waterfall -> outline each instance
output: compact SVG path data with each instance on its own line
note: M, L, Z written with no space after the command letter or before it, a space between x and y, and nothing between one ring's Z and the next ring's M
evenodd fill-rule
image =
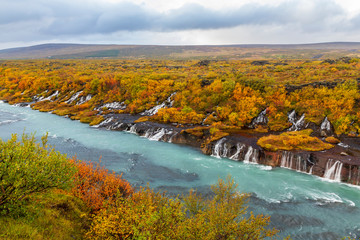
M88 94L90 95L85 96L87 97L83 96L82 96L78 102L77 101L76 105L80 105L85 103L91 100L92 96L93 95Z
M292 165L293 158L293 154L291 152L285 151L282 154L281 163L281 167L286 168L287 168L291 169Z
M92 126L96 128L102 127L113 121L114 119L115 118L112 117L108 118L97 125Z
M215 145L213 149L213 152L211 156L219 158L221 158L221 151L223 147L223 145L222 147L223 142L227 139L223 138L219 140L218 140Z
M162 129L155 131L155 134L148 139L154 141L159 141L166 133L165 129L164 128L160 128Z
M244 163L252 163L257 164L258 152L258 150L253 148L251 147L253 146L249 146L249 147L244 157Z
M333 163L333 159L329 159L327 163L324 175L324 178L331 180L333 180L339 182L341 181L341 172L343 165L344 164L339 161L335 161L337 162Z
M324 130L331 131L331 124L327 117L325 117L325 118L321 124L320 128L322 129L320 130Z
M313 175L312 174L314 165L312 166L311 167L309 171L309 174Z
M131 126L128 132L130 133L137 134L136 129L136 125L135 124Z
M352 166L350 164L349 168L349 172L348 181L349 183L351 181L352 173L351 174L352 170Z
M251 122L249 126L251 128L255 128L256 126L261 124L266 125L268 122L269 121L267 116L266 115L266 109L265 109L259 113L257 117L254 118Z
M118 110L118 109L122 110L126 109L127 105L123 102L110 102L112 103L108 103L101 105L101 106L94 109L95 110L100 110L104 108L110 109L113 110ZM87 95L90 96L92 95Z
M46 98L43 98L42 101L48 100L51 101L51 98L55 97L59 95L59 91L56 91L56 92Z
M245 155L244 159L244 163L250 163L250 158L253 152L253 149L250 145L247 152Z
M146 138L150 138L151 137L153 132L151 128L150 128L146 130L144 137Z
M296 161L296 171L302 172L306 172L307 168L307 164L301 156L297 156Z
M294 110L292 111L288 114L288 120L290 123L294 123L296 120L296 111Z
M245 145L238 143L237 143L236 147L236 151L233 155L229 157L231 160L238 160L239 158L240 153L243 149L245 146Z
M301 114L303 115L297 120L296 113L296 111L294 110L288 114L288 120L292 125L289 129L288 127L288 131L298 131L305 127L305 114Z
M171 94L165 101L158 105L153 107L153 108L143 111L145 112L140 113L140 115L151 116L155 115L160 109L168 107L168 106L171 107L173 106L173 101L170 99L177 93L175 92Z
M121 122L115 122L115 123L107 127L108 130L115 130L120 128L125 124Z
M80 91L72 95L70 99L66 101L65 102L65 103L70 104L77 99L82 92L83 91Z

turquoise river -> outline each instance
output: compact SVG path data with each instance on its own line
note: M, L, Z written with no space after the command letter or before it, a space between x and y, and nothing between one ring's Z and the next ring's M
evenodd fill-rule
M98 161L101 155L101 161L107 168L123 174L124 178L136 186L149 184L155 189L177 194L185 193L191 188L196 188L201 192L209 192L209 185L216 183L219 178L225 178L229 173L239 186L239 191L252 193L248 209L256 214L263 213L271 216L271 225L281 230L280 237L290 235L294 239L322 239L326 240L337 239L347 236L359 238L360 234L360 188L340 183L327 181L321 178L285 169L252 164L246 164L226 159L220 159L202 154L199 150L169 143L153 141L125 132L111 131L94 128L82 123L47 113L43 113L22 107L12 106L0 101L0 138L6 140L10 138L12 133L35 133L38 138L48 131L50 144L55 146L57 150L66 154L70 157L76 155L79 159L86 160Z

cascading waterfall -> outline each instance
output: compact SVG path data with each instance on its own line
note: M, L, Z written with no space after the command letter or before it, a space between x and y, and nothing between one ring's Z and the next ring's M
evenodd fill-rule
M113 121L114 119L115 118L112 117L108 118L100 123L100 124L92 126L97 128L102 127Z
M218 140L215 145L213 149L213 152L211 156L218 158L221 158L222 154L221 156L221 151L223 147L223 145L222 147L223 142L227 139L223 138L219 140Z
M248 149L248 150L245 155L244 160L243 162L246 163L250 163L250 158L253 152L253 149L250 145Z
M329 159L326 165L325 173L324 174L324 178L331 180L333 180L339 182L341 181L341 172L343 165L344 164L339 161L335 161L335 163L332 162L334 161L333 159Z
M41 101L43 101L47 100L52 101L50 100L54 97L57 97L59 95L59 91L56 91L56 92L49 96L45 98L41 99Z
M257 149L255 149L251 146L250 145L245 155L244 159L244 163L252 163L257 164L258 154L259 154Z
M149 140L154 141L159 141L166 133L165 129L164 128L160 128L162 129L157 130L153 136L149 137Z
M296 171L302 172L306 172L307 168L307 164L305 160L300 156L297 156L296 161Z
M288 114L288 121L293 125L289 128L287 129L290 131L298 131L302 129L305 125L305 114L302 114L302 115L298 120L296 116L296 111L294 110Z
M352 175L352 166L349 166L349 171L348 182L350 182Z
M312 166L311 167L309 171L309 174L312 174L314 165Z
M70 104L77 99L82 92L83 91L80 91L76 93L71 96L69 100L65 101L65 103Z
M77 101L76 105L80 105L85 103L91 100L92 96L93 95L88 94L90 95L85 96L87 97L83 96L82 96L78 102Z
M242 150L244 149L245 145L238 143L236 145L236 151L233 155L229 157L231 160L239 160L239 156Z
M168 107L172 107L174 102L174 101L170 99L177 93L175 92L171 94L165 101L158 105L153 107L153 108L143 111L145 112L140 113L140 115L151 116L156 114L160 109Z
M291 169L293 160L293 154L291 152L285 151L282 154L281 163L281 167L286 168L287 168Z
M151 130L150 128L146 130L144 137L147 138L151 137L152 133L153 133L152 128Z
M131 126L128 132L130 133L137 134L136 129L136 125L135 124Z

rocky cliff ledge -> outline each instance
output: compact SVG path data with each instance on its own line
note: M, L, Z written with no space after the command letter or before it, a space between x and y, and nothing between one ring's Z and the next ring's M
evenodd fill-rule
M203 136L191 133L190 129L194 129L194 126L180 126L176 124L164 124L146 121L147 122L137 122L137 120L145 114L136 115L124 114L106 114L102 122L94 127L111 130L122 131L126 131L149 139L149 140L169 142L177 144L183 144L201 149L204 154L211 155L218 158L227 158L236 161L241 161L251 164L261 164L273 167L281 167L291 169L296 171L314 175L338 182L343 182L356 185L360 185L360 137L337 136L341 140L332 149L314 152L298 150L290 151L278 150L280 151L268 151L257 144L259 137L267 134L246 131L234 133L227 136L211 140L207 131ZM291 126L285 131L299 131L305 129L313 129L312 135L322 138L335 135L334 134L332 125L326 117L319 125L306 121L304 115L298 116L295 111L288 112L288 119ZM266 110L264 110L249 124L248 129L250 130L260 125L265 125L269 122L266 116ZM17 105L23 107L28 106L28 103L18 103ZM152 110L151 115L158 109ZM119 107L124 107L120 103Z
M122 114L113 114L107 116L105 121L94 127L104 128L111 130L126 131L156 141L161 141L192 146L200 149L204 154L211 155L218 158L227 158L236 161L242 161L246 163L267 165L273 167L281 167L291 169L296 171L323 177L330 180L352 184L359 185L360 181L360 139L357 137L340 137L341 142L337 144L331 149L317 152L303 151L277 151L273 152L265 150L257 145L259 134L238 133L229 135L214 141L205 141L205 138L194 135L186 131L190 127L181 127L174 125L162 124L151 122L145 122L135 123L137 116ZM296 131L307 127L311 127L316 135L324 137L333 134L331 123L325 118L323 122L318 126L302 122L303 117L294 118L294 113L289 113L290 118L294 123L290 130ZM257 124L261 123L258 120Z

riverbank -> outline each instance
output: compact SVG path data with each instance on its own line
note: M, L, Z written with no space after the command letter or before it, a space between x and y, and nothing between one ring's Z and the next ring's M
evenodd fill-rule
M301 150L291 151L268 151L264 149L257 144L258 139L263 136L270 134L268 133L255 132L251 129L237 131L226 136L210 141L211 137L208 129L200 135L190 129L196 129L196 126L189 126L177 124L166 124L147 121L138 121L144 115L118 114L113 113L102 115L103 121L92 127L116 131L126 131L154 141L160 141L191 146L200 149L204 154L213 156L219 158L225 158L237 161L242 161L246 163L267 165L265 166L287 168L295 171L318 176L329 180L356 185L360 184L360 140L356 137L340 136L341 143L335 144L331 149L320 151L305 151ZM325 136L333 134L329 126L327 133L323 133L326 129L322 127L327 119L326 119L317 127L314 123L311 127L315 130L315 134L321 137L321 131ZM17 103L17 106L26 107L32 105L29 103ZM299 130L304 129L305 124L301 127L292 130ZM253 122L260 118L265 116L257 116Z

